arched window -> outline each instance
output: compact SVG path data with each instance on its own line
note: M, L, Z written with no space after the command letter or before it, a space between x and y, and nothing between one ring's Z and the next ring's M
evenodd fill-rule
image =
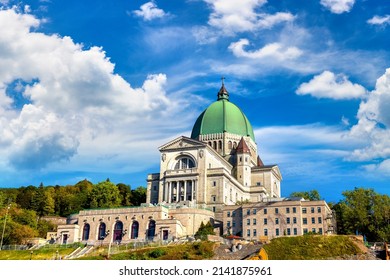
M218 149L221 150L222 150L222 142L220 139L218 142Z
M232 149L232 141L228 141L228 149Z
M139 230L139 223L136 221L135 220L132 224L131 229L131 239L136 239L138 238Z
M104 223L100 223L99 227L98 236L98 240L104 240L104 239L106 236L106 224Z
M120 221L118 221L115 223L113 237L113 241L121 241L122 239L123 227L123 223Z
M194 168L195 166L195 162L189 157L182 157L180 158L179 158L175 165L174 169L185 169Z
M216 151L217 147L217 142L215 141L213 141L213 147Z
M84 223L83 232L82 240L87 240L89 239L90 229L90 225L86 223L85 225Z
M237 143L235 142L233 142L233 149L236 149L237 147Z
M148 240L153 240L155 235L155 231L156 223L154 220L150 220L149 223L147 237Z

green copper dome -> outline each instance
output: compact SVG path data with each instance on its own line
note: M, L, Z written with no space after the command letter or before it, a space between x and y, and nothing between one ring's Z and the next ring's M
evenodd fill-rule
M218 100L214 102L204 111L201 114L196 121L192 130L191 138L196 139L201 135L227 132L243 136L249 136L255 143L255 139L252 126L242 111L234 104L229 101L229 95L223 84L218 94Z

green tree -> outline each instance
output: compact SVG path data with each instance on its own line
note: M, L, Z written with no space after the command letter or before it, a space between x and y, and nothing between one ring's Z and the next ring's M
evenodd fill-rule
M109 208L116 207L120 206L120 199L119 190L117 186L111 182L107 181L104 181L94 185L90 194L90 208Z
M205 240L207 239L207 235L215 235L214 229L212 225L209 220L205 226L203 222L202 221L198 230L195 234L195 238L198 239Z
M338 233L345 234L353 234L358 233L366 236L369 241L381 241L390 239L390 196L377 194L373 189L355 188L353 191L343 191L344 200L342 200L333 207L336 213Z
M309 190L311 191L298 192L294 192L290 194L290 197L302 197L306 200L315 201L322 200L318 191L316 190Z
M16 202L21 208L28 209L33 209L33 200L36 195L37 191L37 188L34 186L30 185L27 187L22 187L18 189L18 193L16 198Z
M44 187L42 183L41 183L32 199L32 206L33 210L35 210L39 216L51 215L54 214L55 207L54 192L54 188L52 187Z
M48 221L43 219L39 219L37 226L38 236L42 238L46 238L47 234L47 232L52 231L56 231L57 227L57 226L52 223Z
M131 187L128 185L122 183L118 183L117 186L119 190L121 202L121 206L128 206L132 205L131 202L131 198L132 194L131 191Z
M141 186L140 186L134 190L131 190L131 195L130 199L131 205L136 206L142 205L140 204L146 202L146 188Z

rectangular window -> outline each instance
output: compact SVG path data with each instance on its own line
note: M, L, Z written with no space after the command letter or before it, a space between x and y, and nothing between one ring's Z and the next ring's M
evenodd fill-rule
M306 225L307 223L307 218L303 218L303 224Z
M233 210L232 215L232 217L235 217L235 213L236 214Z
M212 197L212 201L215 202L216 200L216 196L214 194Z
M267 218L264 218L264 225L267 225Z
M278 214L279 213L278 208L275 208L275 214Z
M315 224L315 217L312 217L311 220L312 224Z
M297 222L297 218L295 217L293 217L293 224L296 224Z
M315 208L313 207L311 207L311 213L315 213Z
M279 219L277 218L275 218L275 224L279 224Z
M296 213L296 207L291 208L293 209L293 213Z
M289 214L290 212L290 208L288 206L286 209L286 213Z
M250 209L247 209L247 215L250 215Z
M321 207L317 207L317 212L320 213L321 213Z
M261 186L261 182L257 182L256 184L257 186Z
M255 229L253 229L253 236L256 237L257 235L257 230Z
M322 218L320 217L318 217L318 223L321 224L322 222Z
M256 209L253 209L253 215L256 215L257 212Z
M230 217L230 211L227 212L227 217Z
M250 219L247 219L247 225L250 225Z
M236 227L236 221L235 223L233 220L232 225L233 228Z
M287 230L287 235L291 235L291 229L289 227Z
M227 227L230 228L231 222L229 221L227 221Z
M267 209L265 207L264 211L264 215L268 214L267 213Z
M316 229L314 228L312 228L312 232L315 233L316 233Z
M216 212L216 207L212 207L212 211L215 212Z
M307 213L307 209L306 208L302 208L302 213L305 214Z
M215 188L216 184L216 181L213 181L213 185Z
M277 227L276 232L276 236L279 236L279 229Z
M256 225L257 223L256 219L253 219L253 225Z
M247 232L247 236L250 237L250 229L248 229Z
M264 236L268 236L268 229L264 229Z
M297 235L297 228L294 228L293 231L294 235Z
M307 234L308 233L308 229L306 228L303 229L303 234Z
M286 223L289 224L290 224L290 217L287 217L286 219Z
M319 228L319 234L323 234L323 232L322 228Z

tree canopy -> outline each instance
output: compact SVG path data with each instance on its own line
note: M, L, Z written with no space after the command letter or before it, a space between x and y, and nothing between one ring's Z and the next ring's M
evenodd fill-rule
M314 189L314 190L299 192L294 192L290 194L290 197L301 197L305 199L305 200L309 200L314 201L322 200L318 191Z
M107 180L94 184L87 180L82 180L74 185L58 186L46 186L42 183L37 187L32 185L25 187L4 189L0 189L0 229L4 224L6 213L7 213L7 220L6 224L3 244L20 244L21 240L28 237L46 237L46 233L51 230L56 230L54 225L39 217L51 215L65 217L78 212L83 209L96 208L111 208L125 206L137 206L146 201L146 188L140 186L133 190L130 186L122 183L116 185L109 180ZM23 232L19 234L10 234L15 230ZM7 207L10 201L12 203L8 214Z
M353 189L355 190L342 192L344 199L334 205L333 209L336 213L337 223L337 230L339 234L354 234L358 233L366 236L367 240L374 241L386 241L390 240L390 197L386 195L382 195L377 193L372 189L358 188Z

